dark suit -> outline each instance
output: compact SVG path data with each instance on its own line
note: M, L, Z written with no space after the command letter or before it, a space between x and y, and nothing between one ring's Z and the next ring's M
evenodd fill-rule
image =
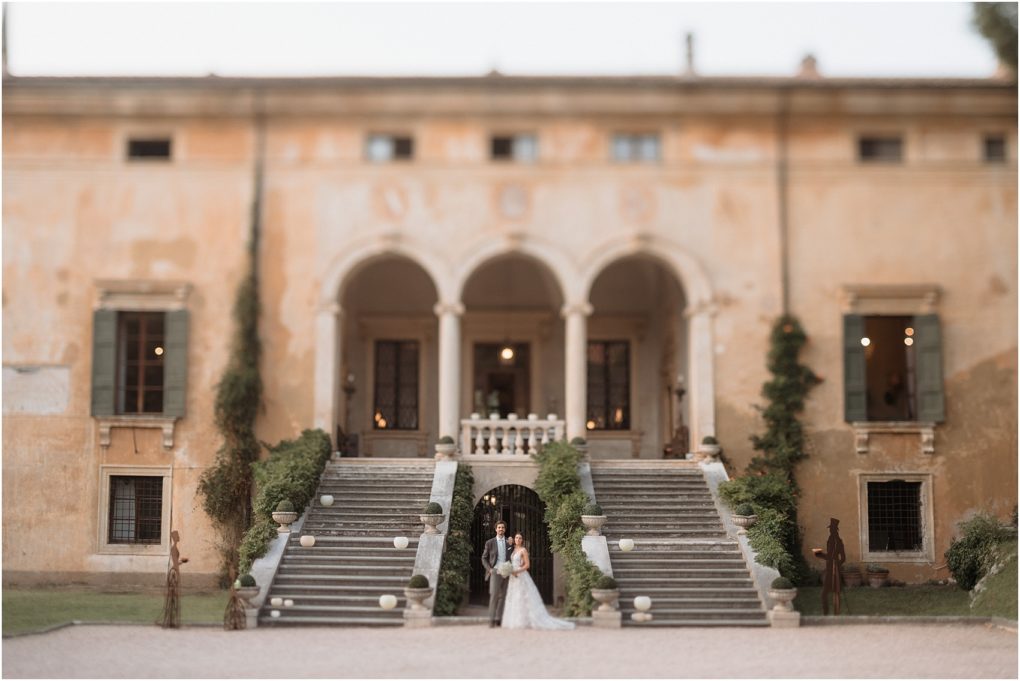
M499 622L502 617L504 603L509 577L503 577L496 572L495 568L499 561L498 537L493 537L486 541L481 558L483 566L489 574L489 589L490 593L489 614L490 624ZM504 536L505 549L504 554L504 560L509 561L513 550L512 539Z

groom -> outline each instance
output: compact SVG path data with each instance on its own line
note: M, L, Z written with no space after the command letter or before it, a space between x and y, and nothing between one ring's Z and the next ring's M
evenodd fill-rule
M510 559L511 549L509 541L506 537L506 524L501 520L496 523L496 536L486 541L481 558L482 563L486 571L486 578L489 582L490 599L489 608L489 627L495 627L501 621L508 581L508 577L504 577L493 571L496 566Z

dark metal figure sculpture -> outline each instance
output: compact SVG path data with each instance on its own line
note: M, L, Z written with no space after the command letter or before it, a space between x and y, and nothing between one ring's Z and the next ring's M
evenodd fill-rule
M830 532L825 551L818 549L813 550L814 556L827 560L823 575L822 602L823 614L828 615L828 603L830 593L833 598L833 610L835 615L839 615L841 608L841 567L846 561L844 546L838 532L839 519L830 518L829 528Z
M160 623L163 628L179 628L181 624L180 590L180 565L188 562L188 558L181 559L178 547L179 539L179 533L174 529L170 534L171 544L169 564L166 586L164 608Z

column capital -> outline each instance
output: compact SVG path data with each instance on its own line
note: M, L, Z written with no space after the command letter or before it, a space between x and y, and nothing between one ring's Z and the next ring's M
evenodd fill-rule
M564 304L561 310L561 316L565 318L575 315L580 315L585 317L590 316L593 312L593 306L587 302L581 302L579 303L572 303Z
M688 305L683 313L684 317L689 319L700 316L715 317L719 310L719 305L714 301L710 300L706 301L694 302Z
M439 302L441 303L436 303L433 309L435 314L440 317L449 314L451 314L459 317L463 315L465 311L464 305L459 302L445 303L447 302Z
M343 314L343 309L339 302L335 301L324 301L319 304L318 311L319 314L329 313L338 318Z

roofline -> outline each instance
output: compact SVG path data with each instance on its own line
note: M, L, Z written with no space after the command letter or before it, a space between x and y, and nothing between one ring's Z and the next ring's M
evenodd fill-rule
M1018 87L1016 78L915 78L830 77L744 76L674 76L652 75L624 76L575 76L555 75L539 76L490 74L485 76L340 76L284 77L94 76L17 76L8 74L3 77L4 87L56 88L71 87L148 89L163 88L230 89L276 89L440 87L490 87L495 86L511 88L549 86L569 88L591 86L627 89L655 87L690 89L720 89L743 88L783 90L870 89L957 89L1014 90Z

